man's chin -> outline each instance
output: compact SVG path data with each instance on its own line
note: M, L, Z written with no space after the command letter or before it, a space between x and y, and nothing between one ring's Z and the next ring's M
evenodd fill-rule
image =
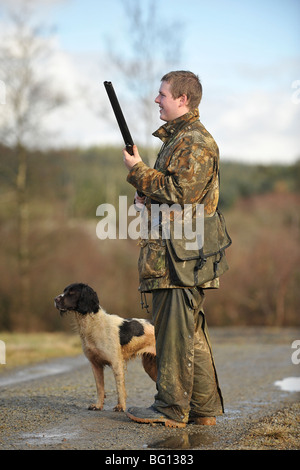
M168 121L168 120L162 111L161 113L160 111L160 119L166 122Z

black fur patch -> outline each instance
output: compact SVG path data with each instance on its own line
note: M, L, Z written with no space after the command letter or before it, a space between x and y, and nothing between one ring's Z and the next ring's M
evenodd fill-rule
M75 284L71 285L71 289L81 291L81 294L77 304L76 311L84 315L88 313L97 313L99 309L99 300L96 292L89 286L80 282L79 284Z
M144 333L144 329L142 324L136 320L124 320L124 322L120 325L119 329L119 333L120 341L121 346L128 344L131 340L133 336L142 336Z

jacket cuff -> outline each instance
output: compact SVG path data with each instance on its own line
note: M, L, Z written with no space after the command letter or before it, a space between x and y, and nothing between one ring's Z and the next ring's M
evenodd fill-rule
M137 162L129 172L127 178L127 182L134 186L135 188L139 189L139 186L141 186L140 177L141 172L140 169L143 168L147 167L147 165L143 162Z

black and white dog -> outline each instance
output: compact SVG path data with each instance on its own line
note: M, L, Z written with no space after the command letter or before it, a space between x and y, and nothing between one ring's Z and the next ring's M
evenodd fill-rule
M63 292L54 299L55 307L60 311L61 315L68 311L74 312L84 353L89 360L91 364L95 379L97 391L97 403L88 407L93 410L102 410L105 396L104 387L104 366L109 365L112 369L115 377L118 396L118 403L114 409L116 411L125 411L126 405L126 396L124 370L125 361L141 355L144 368L152 380L156 381L157 374L155 338L153 325L145 319L124 319L116 315L108 314L101 308L96 292L88 285L81 283L75 283L66 287Z

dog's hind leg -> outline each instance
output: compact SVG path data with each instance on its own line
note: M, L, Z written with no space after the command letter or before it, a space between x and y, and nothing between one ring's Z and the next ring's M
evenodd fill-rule
M88 409L91 410L96 410L100 411L103 409L105 393L104 395L104 373L103 366L95 365L95 364L91 362L91 364L95 380L97 393L97 403L95 404L91 404Z
M156 356L152 354L146 353L145 352L142 356L142 364L146 372L155 383L157 379L157 367Z

